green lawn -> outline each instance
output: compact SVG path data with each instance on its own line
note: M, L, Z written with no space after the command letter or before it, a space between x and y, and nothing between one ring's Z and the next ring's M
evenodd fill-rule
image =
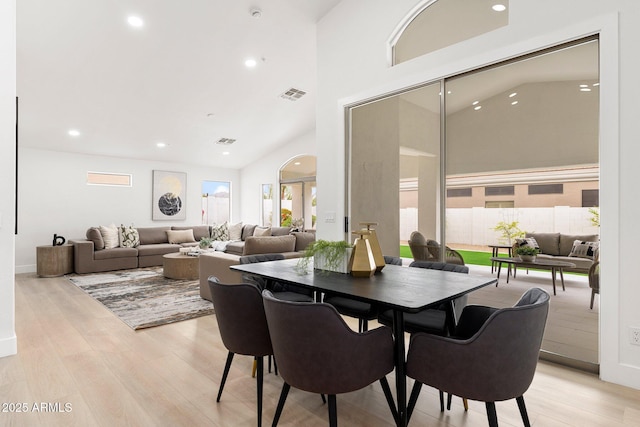
M457 250L462 256L466 264L481 265L490 266L491 264L490 257L491 259L491 252L484 252L461 250ZM412 255L409 246L401 245L400 248L400 256L404 258L412 258ZM506 254L501 254L501 256L506 256Z

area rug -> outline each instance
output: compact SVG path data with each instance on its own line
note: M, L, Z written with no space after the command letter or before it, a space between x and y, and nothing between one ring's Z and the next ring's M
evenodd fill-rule
M212 303L199 297L199 280L179 280L164 278L161 267L152 267L129 270L90 274L73 274L65 276L74 284L101 303L130 327L135 330L177 322L211 314L214 312Z

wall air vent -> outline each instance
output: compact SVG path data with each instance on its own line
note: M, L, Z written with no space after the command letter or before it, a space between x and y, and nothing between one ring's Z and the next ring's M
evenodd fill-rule
M237 139L227 138L221 138L215 142L217 143L215 144L224 145L230 145L237 141L235 140Z
M296 101L306 94L306 92L298 89L292 88L290 88L282 94L281 93L280 97L291 101Z

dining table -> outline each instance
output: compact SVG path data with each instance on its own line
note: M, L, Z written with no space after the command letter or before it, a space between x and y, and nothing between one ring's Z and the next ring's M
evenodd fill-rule
M311 289L318 294L329 293L376 305L383 310L391 309L393 313L394 359L395 369L397 411L396 426L407 426L407 403L405 357L404 313L413 313L445 303L453 307L453 300L483 287L496 283L496 278L478 276L438 270L391 265L385 265L382 271L370 277L357 277L347 274L309 268L304 271L297 267L299 259L282 260L230 266L230 268L239 272L283 283L287 283Z

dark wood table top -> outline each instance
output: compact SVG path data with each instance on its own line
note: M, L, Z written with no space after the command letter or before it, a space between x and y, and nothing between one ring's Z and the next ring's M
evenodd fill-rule
M370 278L358 278L345 274L315 270L309 267L306 274L299 273L295 267L298 259L283 260L231 266L230 268L242 272L323 291L337 294L370 303L387 306L392 309L409 312L414 312L453 299L488 285L497 283L497 279L444 271L388 265L379 273Z

